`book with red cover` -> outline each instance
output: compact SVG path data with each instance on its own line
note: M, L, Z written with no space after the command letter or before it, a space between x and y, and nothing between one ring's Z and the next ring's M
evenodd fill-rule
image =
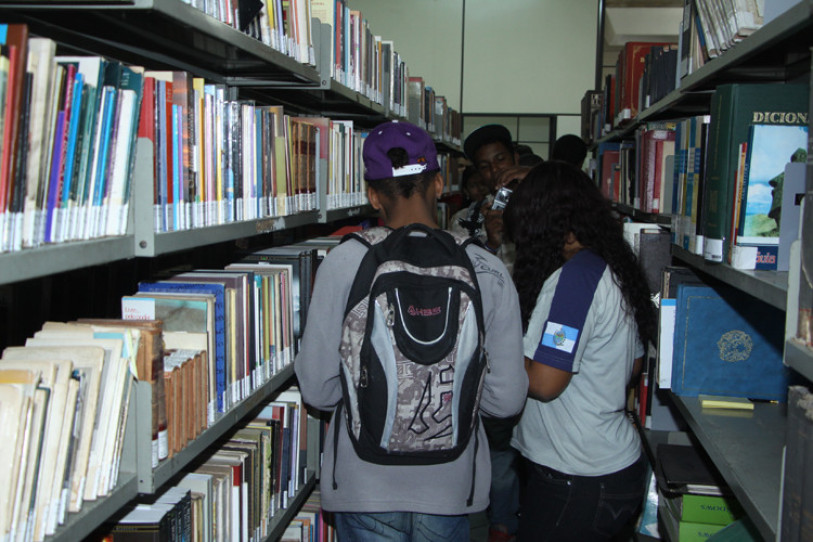
M5 30L4 35L0 33L0 42L8 52L9 60L9 71L5 104L1 104L4 109L3 141L10 143L3 145L0 157L0 212L6 212L11 194L12 181L15 177L17 169L20 165L15 159L18 155L21 110L23 102L23 92L26 67L28 36L28 28L26 24L2 24L0 30Z
M666 42L642 42L632 41L626 43L619 53L616 69L616 95L617 107L615 113L616 125L624 125L639 114L639 82L644 70L646 56L653 46L665 46L670 44Z

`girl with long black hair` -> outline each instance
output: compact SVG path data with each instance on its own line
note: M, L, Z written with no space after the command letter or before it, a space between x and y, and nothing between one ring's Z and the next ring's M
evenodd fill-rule
M506 233L516 245L514 280L519 294L524 335L523 344L529 387L527 403L511 443L527 461L527 485L523 494L518 541L610 541L635 514L644 494L646 470L638 434L625 412L626 392L631 379L640 369L644 345L655 336L656 317L645 277L609 205L589 177L573 165L551 160L536 166L516 188L504 213Z

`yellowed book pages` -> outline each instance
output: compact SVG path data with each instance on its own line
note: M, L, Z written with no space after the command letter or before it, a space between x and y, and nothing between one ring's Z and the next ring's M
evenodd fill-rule
M115 462L116 439L126 392L126 384L130 371L130 364L135 365L136 350L131 337L119 338L96 338L93 329L89 326L78 325L73 327L75 335L71 335L71 330L61 329L43 329L35 333L33 338L28 339L25 345L40 346L77 345L100 346L105 350L105 362L103 368L100 401L96 418L96 426L90 452L88 467L88 476L83 498L90 501L108 494L111 488L110 472Z
M46 355L50 355L57 359L69 359L73 364L75 373L79 380L79 395L82 399L81 403L81 412L77 412L76 419L80 427L73 429L77 439L75 452L67 467L70 471L70 493L67 499L67 511L78 512L81 508L87 479L89 459L99 410L103 371L105 367L105 350L102 346L81 344L45 339L35 339L31 338L26 341L26 346L39 349Z
M39 371L11 370L0 370L0 537L9 537L15 524L15 512L20 506L22 497L19 484L23 473L22 468L27 458L27 454L24 445L32 413L34 391L40 380Z
M71 426L65 427L65 413L75 411L75 398L73 405L69 404L69 386L73 365L69 360L57 360L45 357L39 352L29 350L24 347L10 347L5 350L0 361L0 369L31 369L40 370L42 377L42 385L52 390L47 413L47 427L43 444L42 471L38 479L33 530L34 541L39 541L56 527L60 499L70 437Z
M23 442L23 450L19 469L20 475L17 482L17 497L14 507L14 516L12 526L12 536L14 540L29 539L36 511L36 490L42 467L42 446L46 430L47 414L51 393L51 388L43 386L41 382L34 390Z

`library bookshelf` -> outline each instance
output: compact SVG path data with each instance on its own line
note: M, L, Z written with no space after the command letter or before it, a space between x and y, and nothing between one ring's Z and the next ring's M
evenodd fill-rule
M25 24L32 35L55 40L59 55L96 55L153 70L181 70L230 89L234 99L285 107L286 114L350 120L360 129L368 129L388 119L407 119L405 109L397 109L370 90L355 89L337 81L332 64L333 29L315 18L310 21L311 42L306 44L304 58L285 53L181 0L148 0L70 1L60 2L0 1L0 19L5 24ZM117 265L126 268L130 263L205 251L217 243L240 243L249 238L257 242L282 234L374 216L373 209L363 200L329 205L329 159L319 157L320 180L311 208L279 214L269 211L265 216L159 233L154 226L154 211L156 174L153 142L141 136L135 140L129 209L124 235L42 245L0 253L0 290L13 291L20 283L99 266ZM155 494L207 453L208 449L261 407L295 382L292 363L279 371L226 412L181 451L152 468L151 386L146 382L137 382L131 392L117 486L105 497L85 503L80 512L67 514L66 519L47 540L77 541L93 533L139 496ZM307 478L287 506L272 518L266 540L277 540L317 484L320 446L318 424L308 424ZM460 153L459 139L440 133L434 134L443 153ZM62 306L69 319L86 317ZM353 181L361 185L359 168Z
M813 2L805 0L792 4L786 11L731 48L679 79L677 88L643 110L629 122L606 132L594 141L593 149L598 151L602 144L633 140L637 131L651 123L674 122L687 117L709 114L715 88L724 83L797 82L809 84L811 77L811 54L813 22ZM781 535L784 465L786 441L787 408L785 404L758 403L752 416L738 418L713 415L702 408L698 399L669 393L670 398L696 440L703 448L742 505L745 512L764 540L779 540ZM753 304L777 308L785 312L786 324L784 362L809 384L813 377L813 351L796 340L797 321L801 283L798 257L791 261L791 272L741 270L724 263L710 262L701 254L673 243L671 253L673 262L690 268L710 283L719 282L733 287ZM670 211L646 212L627 202L618 202L614 205L619 212L639 221L648 222L669 228L675 224ZM806 171L806 201L810 202L813 173L809 160ZM808 214L813 210L809 204L803 212ZM798 241L792 251L800 251ZM808 153L812 150L808 141Z

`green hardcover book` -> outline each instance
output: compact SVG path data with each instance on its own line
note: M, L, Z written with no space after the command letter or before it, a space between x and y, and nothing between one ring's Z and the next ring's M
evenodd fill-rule
M704 259L714 262L727 261L728 237L732 216L734 192L740 144L748 140L750 125L759 123L807 125L808 119L808 86L801 84L772 83L768 84L726 84L718 86L712 99L709 145L703 194L705 243L704 248Z
M718 525L728 525L743 514L738 502L733 497L725 496L702 495L688 493L673 497L663 496L668 500L677 518L684 522Z
M660 501L658 507L658 512L660 523L664 528L667 539L673 542L698 542L707 540L726 526L719 525L700 523L683 520L677 516L677 512L673 507L670 499L665 499L660 496Z

